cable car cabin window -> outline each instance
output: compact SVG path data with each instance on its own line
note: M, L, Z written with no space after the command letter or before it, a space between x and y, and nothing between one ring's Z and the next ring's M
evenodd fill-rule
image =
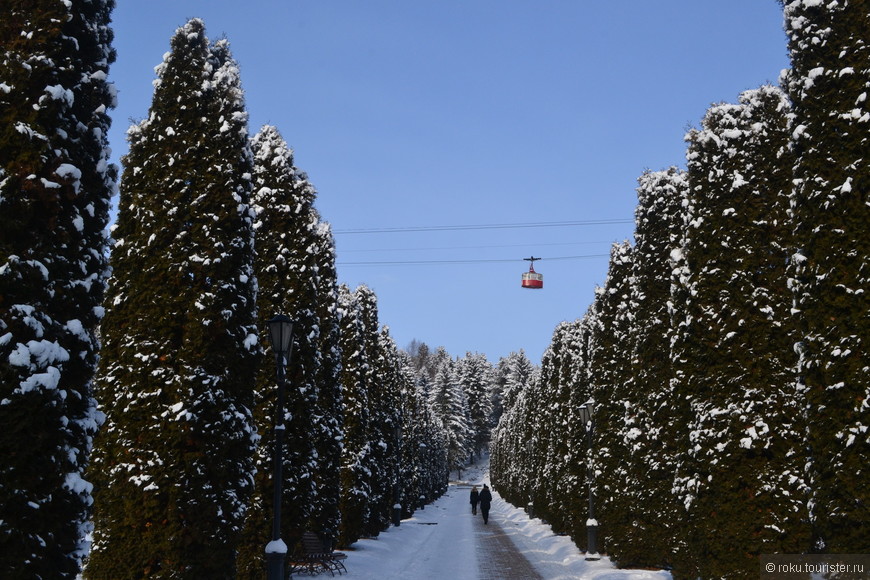
M539 289L543 288L543 275L535 272L527 272L523 273L521 286L524 288Z

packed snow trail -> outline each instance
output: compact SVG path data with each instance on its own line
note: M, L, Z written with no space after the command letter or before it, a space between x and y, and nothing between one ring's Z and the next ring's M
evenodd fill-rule
M542 578L518 550L491 513L489 523L485 525L479 511L477 517L471 514L469 500L470 484L451 484L446 494L433 504L416 513L412 519L402 520L400 528L391 528L375 540L359 540L348 553L346 564L351 578L403 579L500 580L533 580ZM393 537L402 537L402 543L407 542L407 548L397 553L391 545Z
M489 521L485 525L481 516L472 517L478 556L479 579L484 580L543 580L542 576L537 572L529 561L518 550L516 546L507 535L498 520L490 513ZM467 505L467 497L470 491L467 487L464 491Z
M484 525L481 515L473 516L470 511L469 496L471 484L488 483L488 464L483 462L478 466L464 471L462 480L451 483L446 494L396 527L391 527L374 539L361 539L345 552L349 556L345 562L348 572L343 578L381 580L494 580L532 579L558 580L672 580L669 572L642 570L617 570L606 557L596 561L588 561L568 537L554 535L550 526L537 519L529 519L526 513L501 499L495 489L488 524Z
M393 579L397 580L449 578L459 580L478 580L476 551L472 536L472 518L470 512L460 508L468 500L463 501L455 486L451 485L447 493L434 503L415 513L412 519L402 520L400 528L392 527L375 539L363 539L354 544L345 563L351 578Z

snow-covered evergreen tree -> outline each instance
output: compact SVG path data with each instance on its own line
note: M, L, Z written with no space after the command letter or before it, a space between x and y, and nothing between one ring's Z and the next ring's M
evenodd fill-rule
M371 460L371 447L368 435L371 419L368 391L368 385L373 380L365 336L365 328L358 296L343 285L339 287L340 341L342 359L341 376L345 405L344 424L344 444L342 458L340 507L342 518L340 525L339 545L348 546L355 542L364 534L366 521L369 517L369 499L372 493L370 464Z
M314 292L319 334L318 341L321 364L318 373L317 425L314 436L318 462L315 483L319 493L313 514L323 537L330 542L337 541L341 517L340 506L341 474L345 405L341 382L340 316L338 306L338 279L335 262L335 245L331 227L327 222L318 222L314 234L312 270L316 272Z
M391 363L382 340L376 295L369 287L362 285L355 290L362 324L364 349L368 356L367 364L370 375L366 385L370 419L366 435L369 451L367 469L370 479L371 492L368 498L368 512L364 527L365 535L374 537L391 524L394 489L396 483L394 458L401 425L398 417L399 401Z
M599 474L595 480L596 514L600 523L600 549L609 549L609 542L619 537L618 525L631 519L632 497L627 491L630 436L636 401L631 400L626 388L630 373L631 346L632 342L629 314L633 249L627 241L612 246L606 284L597 290L595 301L588 316L590 325L588 360L591 397L594 402L594 440L592 457L588 459Z
M258 309L263 320L281 312L295 321L293 347L287 374L283 496L285 500L282 509L282 539L292 547L304 529L311 529L333 541L338 531L338 483L341 425L342 420L337 375L339 371L334 253L328 225L322 223L314 207L315 193L305 174L294 167L292 152L276 128L266 125L251 141L255 161L253 205L258 218L255 225L257 240L256 272L259 284ZM270 538L270 527L262 524L271 519L272 501L271 459L274 447L273 431L276 391L274 356L267 356L260 368L257 382L255 416L261 437L257 455L257 486L247 518L246 530L238 564L238 577L261 577L263 568L263 548Z
M678 555L683 570L697 570L701 577L755 577L761 553L800 553L808 544L800 459L803 430L801 397L793 386L794 342L785 272L791 229L787 214L791 175L788 153L788 103L780 90L769 86L742 94L738 105L719 104L707 111L701 130L690 132L688 157L690 217L683 253L686 260L689 301L684 305L688 338L681 342L682 380L675 382L675 396L690 402L687 449L677 473L678 496L687 509L684 555Z
M572 477L572 466L567 460L578 440L572 435L579 434L581 443L585 443L582 428L572 429L569 425L573 405L572 392L579 391L576 383L580 376L574 372L573 363L577 345L574 341L576 322L563 322L555 329L551 343L544 355L541 366L540 385L542 398L536 401L539 411L527 420L534 422L534 429L539 443L541 464L539 475L533 482L532 501L537 515L548 521L556 532L567 532L573 528L573 520L578 515L575 511L577 496L572 497L586 481L577 482ZM585 444L581 448L585 453Z
M505 381L502 399L502 404L505 410L512 408L521 392L530 384L534 381L539 370L528 358L522 348L520 351L511 353L504 359L505 367Z
M411 442L412 433L404 413L406 392L413 389L413 376L407 373L398 350L387 326L383 326L379 334L379 363L375 369L383 388L383 420L379 421L381 437L380 441L386 445L378 445L386 453L380 467L385 467L383 482L389 486L389 493L384 493L384 498L390 500L384 504L385 513L389 521L393 521L394 509L398 504L404 512L411 505L408 500L408 493L412 484L411 468L403 463L414 458L413 454L405 451Z
M785 0L785 25L792 67L783 80L793 108L794 188L791 203L796 239L791 273L796 307L801 325L799 382L806 391L809 419L808 442L814 550L836 553L865 553L870 547L870 416L867 345L870 341L870 294L868 290L870 231L868 140L870 69L870 21L867 2L850 0L823 2Z
M472 455L480 455L489 445L491 428L490 419L492 410L490 394L493 370L485 354L468 352L465 357L457 361L457 377L467 399L470 419L471 438L469 445Z
M632 347L631 374L625 387L631 409L630 428L624 432L629 460L626 465L627 494L630 498L631 519L609 523L612 532L607 551L615 561L635 566L665 566L671 563L674 540L684 512L672 493L673 469L677 455L683 451L683 445L675 445L675 435L680 431L676 426L669 386L672 372L670 353L670 302L672 254L682 246L685 205L688 184L685 172L672 168L666 171L646 172L638 179L638 203L635 213L635 242L630 302Z
M513 404L505 410L493 435L490 463L490 481L503 498L515 505L525 507L532 499L532 481L537 478L535 459L537 454L538 434L535 430L532 419L539 410L535 405L539 400L539 380L535 380L519 391Z
M102 328L105 343L97 389L107 416L106 425L97 440L93 473L96 480L95 543L87 568L88 578L228 578L234 576L236 545L253 479L254 428L252 419L253 389L258 353L252 211L249 205L253 165L238 69L225 40L209 45L203 23L196 18L177 30L158 73L149 117L129 130L130 150L126 156L105 320Z
M42 0L30 2L3 2L0 8L0 264L0 422L0 576L7 578L75 578L87 553L92 485L82 477L100 419L92 389L98 349L97 333L107 273L106 254L109 199L115 187L116 168L108 163L108 110L115 106L114 88L107 81L108 70L115 57L109 25L114 1L68 2Z
M469 421L468 401L456 375L455 362L448 358L442 362L437 372L431 393L430 404L446 430L448 445L448 462L450 470L461 470L467 463L472 453L471 442L472 433Z
M400 351L398 355L402 373L401 412L403 419L403 442L401 456L402 512L404 517L408 517L417 509L425 506L443 493L447 482L447 451L442 425L436 421L428 400L428 395L418 388L419 382L416 378L413 358L405 352Z

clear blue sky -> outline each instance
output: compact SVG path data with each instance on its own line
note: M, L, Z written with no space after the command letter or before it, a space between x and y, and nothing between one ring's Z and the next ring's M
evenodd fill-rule
M192 17L203 18L210 40L226 36L240 65L252 135L265 123L276 125L295 152L295 160L318 190L317 208L336 233L340 282L369 285L378 295L380 316L401 348L416 338L458 356L470 351L486 353L491 361L521 348L538 363L558 322L582 317L605 278L610 244L632 237L637 178L644 170L685 165L684 133L699 123L710 103L734 102L740 92L777 80L788 63L781 8L776 0L363 0L120 0L112 18L118 58L109 75L120 93L110 138L116 161L127 149L124 135L131 121L145 117L151 100L155 66L160 63L175 29ZM347 230L603 221L612 224L354 234ZM520 277L530 255L545 258L534 267L546 277L543 291L521 290Z

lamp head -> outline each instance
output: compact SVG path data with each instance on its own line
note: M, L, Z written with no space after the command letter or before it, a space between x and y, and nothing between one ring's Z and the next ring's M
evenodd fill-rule
M269 339L273 350L277 356L285 357L288 353L292 337L294 322L288 317L284 315L277 315L268 321L269 335Z

